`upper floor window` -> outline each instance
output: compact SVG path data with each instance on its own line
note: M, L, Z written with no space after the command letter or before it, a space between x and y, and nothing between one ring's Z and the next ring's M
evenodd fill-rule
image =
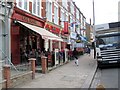
M71 16L70 17L70 25L73 21L73 20Z
M41 11L41 0L33 0L33 12L35 15L42 16L40 15Z
M28 12L30 12L38 16L41 16L41 0L16 0L17 6L22 9Z
M24 8L26 11L28 7L28 3L27 0L24 0Z
M86 29L86 19L84 17L83 22L83 28Z
M76 14L76 16L79 21L79 11L77 9Z
M80 21L78 20L76 20L76 30L79 35L80 33Z
M22 0L18 0L18 4L17 5L22 8Z
M46 3L46 14L47 20L52 22L52 1L47 0Z
M36 0L34 0L33 3L33 13L36 14L36 2L37 4Z
M70 10L73 15L74 15L74 6L72 2L70 4Z
M81 13L81 29L83 29L83 17Z
M64 27L64 21L68 21L68 15L62 8L61 11L61 26Z
M65 11L61 10L61 26L64 27L64 23L63 22L65 18L64 16L64 12Z
M26 0L16 0L17 6L21 8L22 9L27 10L28 8L28 1Z
M42 3L38 2L37 2L37 9L38 7L37 11L37 15L40 15L41 10L40 6L42 6L40 4Z
M69 14L65 13L65 21L68 21L68 15Z
M58 7L55 3L54 8L54 23L57 24L58 24Z
M67 0L62 0L62 6L66 8L68 11L68 4Z

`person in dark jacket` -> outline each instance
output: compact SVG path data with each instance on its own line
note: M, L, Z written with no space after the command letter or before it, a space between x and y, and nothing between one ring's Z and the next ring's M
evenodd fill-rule
M91 51L90 47L87 47L87 52L89 55L90 56Z
M74 48L73 55L73 56L75 59L75 63L78 67L78 56L77 58L78 53L76 49L77 48Z

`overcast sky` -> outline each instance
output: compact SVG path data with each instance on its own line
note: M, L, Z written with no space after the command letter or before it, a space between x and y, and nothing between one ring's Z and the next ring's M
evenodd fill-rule
M96 26L97 24L101 24L113 22L117 22L118 20L118 1L120 1L120 0L94 0L94 3L95 7L94 5L95 9L95 22ZM93 21L93 0L72 0L75 1L76 5L80 8L81 12L83 13L86 18L86 20L89 24L90 17Z

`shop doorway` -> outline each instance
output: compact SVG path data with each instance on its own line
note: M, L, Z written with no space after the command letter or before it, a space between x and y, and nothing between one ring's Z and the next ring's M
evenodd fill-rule
M21 63L27 63L29 58L31 57L31 53L33 49L34 50L36 54L36 52L39 54L41 54L40 52L44 49L44 39L42 39L41 35L38 34L27 28L23 26L22 28L21 26L20 33L20 57ZM37 59L41 55L36 55L35 53L34 57L35 58ZM38 52L38 51L39 49L39 53ZM39 63L41 63L40 61Z

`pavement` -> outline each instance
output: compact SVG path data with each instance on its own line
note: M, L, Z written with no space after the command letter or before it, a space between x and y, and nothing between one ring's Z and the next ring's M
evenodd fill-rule
M46 74L36 73L36 77L35 79L24 84L16 87L17 88L89 88L90 85L94 75L96 71L97 66L96 61L97 60L93 59L93 51L92 51L90 56L87 54L83 55L79 57L79 66L76 65L74 60L73 60L68 63L53 70Z

